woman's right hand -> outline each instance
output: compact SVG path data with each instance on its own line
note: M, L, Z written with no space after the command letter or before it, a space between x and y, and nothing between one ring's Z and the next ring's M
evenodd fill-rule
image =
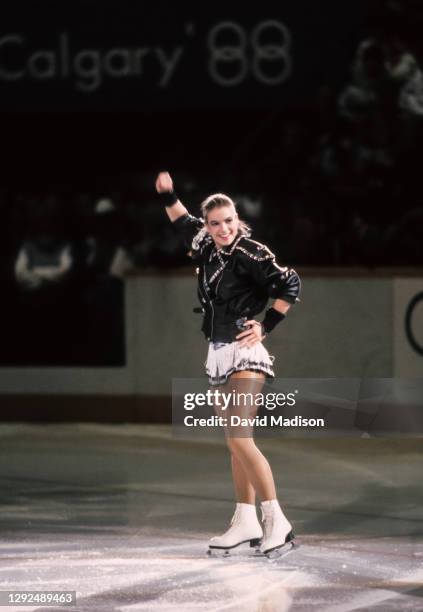
M173 182L171 177L168 172L160 172L157 177L155 185L157 193L169 192L173 192Z
M157 175L155 186L158 193L161 194L171 193L171 196L164 195L157 198L165 206L166 212L171 222L175 222L178 218L188 214L188 211L174 192L172 179L168 172L161 172Z

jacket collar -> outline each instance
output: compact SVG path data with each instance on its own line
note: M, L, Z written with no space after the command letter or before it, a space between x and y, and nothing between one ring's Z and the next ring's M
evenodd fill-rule
M221 255L229 256L232 254L240 240L244 237L241 233L237 238L236 237L232 244L226 247L222 247L219 251L215 245L214 248L213 248L210 259L212 259L218 255L218 253Z

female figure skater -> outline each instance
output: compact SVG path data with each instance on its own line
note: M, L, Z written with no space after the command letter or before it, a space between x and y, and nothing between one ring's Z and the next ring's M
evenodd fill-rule
M156 180L156 190L170 220L185 236L190 245L191 256L198 265L198 292L203 314L202 330L209 342L206 371L211 385L242 385L244 392L260 390L266 377L273 377L272 359L261 342L284 318L291 305L295 303L300 291L300 280L294 269L277 265L273 254L266 246L250 239L249 227L239 219L234 202L225 194L212 194L201 205L203 219L192 216L178 198L173 188L173 182L168 172L160 172ZM266 555L280 549L294 538L291 525L278 503L272 472L269 463L255 444L252 436L225 436L231 454L232 474L237 501L236 508L230 527L222 536L211 538L208 551L218 550L226 552L242 543L249 542L251 547L261 544L260 549ZM264 534L256 513L255 498L257 493L261 501ZM275 300L260 323L254 317L264 309L269 298Z

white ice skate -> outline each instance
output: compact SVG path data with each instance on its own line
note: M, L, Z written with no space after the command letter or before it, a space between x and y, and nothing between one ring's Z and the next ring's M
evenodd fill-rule
M264 522L264 537L259 550L269 558L276 558L284 555L291 551L294 547L294 534L292 530L292 526L285 516L277 500L262 501L261 505L262 513L262 519Z
M221 536L214 537L210 540L208 554L219 554L230 555L230 550L244 543L249 543L250 547L254 548L259 546L263 535L263 531L257 517L255 505L241 503L237 503L235 512L232 518L230 528Z

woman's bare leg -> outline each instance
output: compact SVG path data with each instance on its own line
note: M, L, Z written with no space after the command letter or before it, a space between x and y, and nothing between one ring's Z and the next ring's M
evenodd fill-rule
M276 499L276 493L273 475L268 461L257 447L251 438L228 438L228 445L232 454L243 468L245 474L248 474L248 484L255 490L262 501L267 500ZM254 501L247 501L244 503L254 503Z
M228 441L228 431L226 431L227 444L231 454L231 462L232 474L235 496L237 502L251 504L255 504L256 494L255 490L249 478L236 454L231 451ZM214 407L216 415L220 417L225 417L227 416L226 412L223 412L220 406L216 405ZM226 387L225 385L214 387L213 390L217 389L221 392L228 392L228 383Z
M248 437L233 437L227 434L227 444L232 456L232 472L237 500L246 503L255 504L255 491L259 496L261 500L277 499L273 475L269 463L254 442L252 435ZM237 385L238 391L256 393L261 389L260 380L264 381L264 374L247 371L233 373L229 381Z
M231 452L231 456L232 474L236 499L238 502L255 505L256 492L242 464L235 453Z

